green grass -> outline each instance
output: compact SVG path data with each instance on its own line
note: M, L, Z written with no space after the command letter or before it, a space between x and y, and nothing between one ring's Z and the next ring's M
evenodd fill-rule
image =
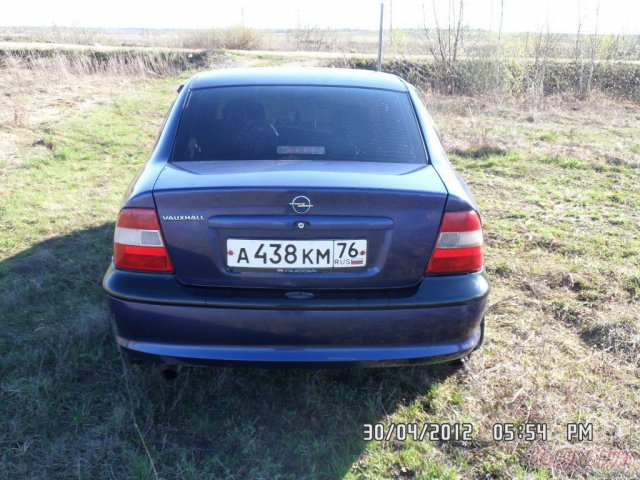
M10 478L139 478L318 478L552 478L550 471L527 462L527 442L500 444L490 439L494 422L548 422L552 445L563 445L563 426L577 418L595 423L596 447L634 449L640 444L638 394L640 250L637 234L640 200L637 169L625 164L618 165L539 150L482 145L456 151L451 160L468 181L482 207L487 245L487 268L493 282L486 345L466 367L440 366L361 370L316 370L192 369L168 385L150 365L127 365L109 342L107 307L99 284L110 257L113 224L123 192L148 153L178 80L149 81L134 94L124 94L109 104L74 113L39 134L45 148L23 150L24 162L4 174L0 203L0 356L0 476ZM376 422L473 423L474 442L363 441L363 424Z

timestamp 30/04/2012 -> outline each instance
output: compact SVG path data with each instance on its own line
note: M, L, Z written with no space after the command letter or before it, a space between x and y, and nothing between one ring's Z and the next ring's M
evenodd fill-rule
M409 440L442 442L455 441L473 441L474 426L470 423L417 423L364 424L363 437L364 441L388 441L392 440L403 441ZM492 439L497 442L526 441L526 442L547 441L548 437L548 426L544 423L495 423L491 429ZM593 440L593 430L591 424L568 424L567 429L567 441ZM581 434L587 432L586 436Z
M408 440L421 441L445 442L452 441L472 441L473 425L469 423L393 423L387 424L377 423L375 424L364 424L364 432L363 439L366 441L388 441L392 440L404 441Z

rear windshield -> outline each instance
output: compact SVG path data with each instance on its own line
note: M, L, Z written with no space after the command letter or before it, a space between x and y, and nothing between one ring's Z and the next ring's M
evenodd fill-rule
M259 160L284 159L410 163L426 163L424 148L410 101L406 94L382 90L358 88L302 86L243 86L193 90L183 113L172 154L172 161L217 160Z

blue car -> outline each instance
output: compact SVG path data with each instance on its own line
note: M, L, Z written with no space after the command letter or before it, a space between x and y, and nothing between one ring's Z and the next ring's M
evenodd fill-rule
M115 227L113 260L102 282L108 296L115 343L129 356L157 361L171 369L181 365L306 366L371 366L445 362L465 358L482 343L489 283L483 267L483 237L478 208L470 191L449 163L427 110L410 84L391 74L344 69L229 69L196 75L182 85L146 164L129 188Z

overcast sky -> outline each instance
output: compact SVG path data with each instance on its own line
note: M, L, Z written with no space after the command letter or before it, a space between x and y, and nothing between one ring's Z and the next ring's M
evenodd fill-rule
M256 28L294 28L299 19L301 23L339 28L377 29L380 0L320 0L314 1L292 0L182 0L101 0L5 0L0 12L0 26L75 26L98 27L195 28L219 27L240 24ZM504 0L505 6L503 30L508 31L538 31L546 28L547 21L552 32L575 32L580 11L584 31L592 31L595 26L595 12L600 4L598 27L601 33L640 33L640 0ZM497 29L501 0L466 0L464 16L466 24L474 28ZM414 28L422 25L423 0L385 0L386 22L387 29L390 21L389 10L393 3L393 26L401 28ZM428 24L432 24L432 1L445 10L450 0L424 0Z

